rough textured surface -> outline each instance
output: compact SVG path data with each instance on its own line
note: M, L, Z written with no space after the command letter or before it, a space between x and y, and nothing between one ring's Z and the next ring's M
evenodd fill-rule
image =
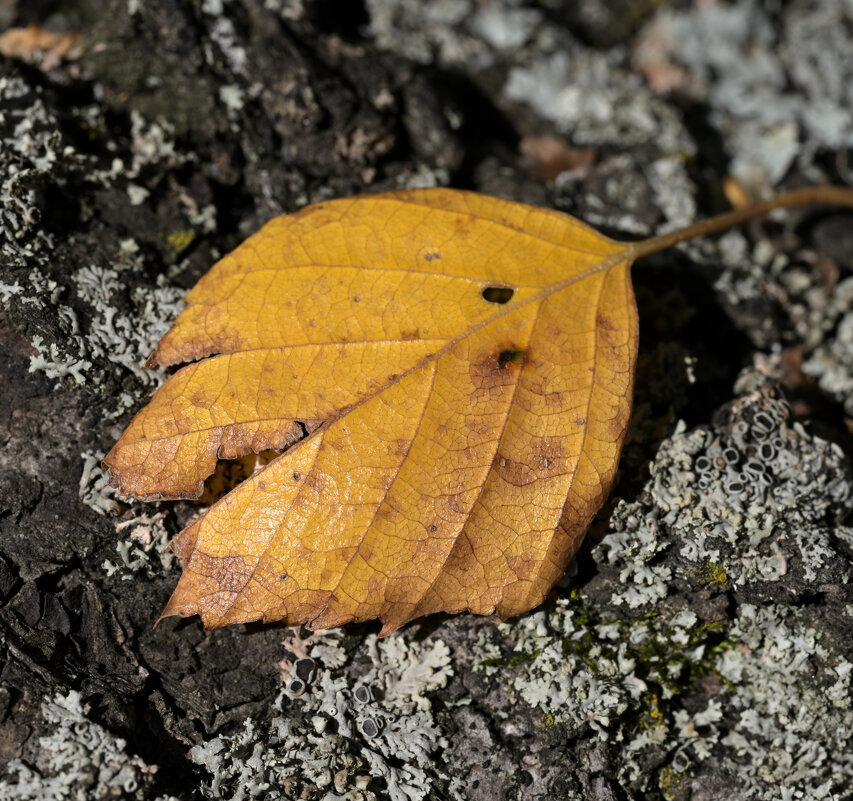
M38 24L84 34L80 54L37 53L0 63L0 756L2 798L211 798L544 799L851 799L853 631L851 442L853 227L849 212L800 210L650 260L634 269L642 328L635 411L616 486L581 558L541 610L505 625L466 617L428 620L379 642L370 626L317 635L255 624L205 633L194 619L151 626L177 579L177 566L162 545L198 513L192 503L126 503L108 485L98 462L165 373L140 367L198 276L270 217L316 200L368 190L448 184L567 210L617 236L646 235L720 209L726 176L754 195L821 179L850 183L850 2L726 3L652 3L370 0L338 6L324 0L0 1L0 26ZM203 504L248 474L252 464L228 463L207 486Z

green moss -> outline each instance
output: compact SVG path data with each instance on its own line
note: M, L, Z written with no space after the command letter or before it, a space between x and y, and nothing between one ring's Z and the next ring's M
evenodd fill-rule
M644 710L637 726L642 730L654 729L664 724L664 716L660 706L660 700L658 695L653 692L648 692L643 695L643 704Z
M166 242L171 253L172 258L176 258L188 248L196 238L195 232L191 229L186 229L173 232L166 236Z
M687 775L677 771L673 768L668 766L661 769L658 775L658 785L664 798L667 801L680 801L680 799L685 798L687 789L686 782Z
M724 588L728 586L729 582L729 578L722 565L713 561L708 561L699 565L694 569L688 572L687 577L693 580L701 586L706 587L719 587Z

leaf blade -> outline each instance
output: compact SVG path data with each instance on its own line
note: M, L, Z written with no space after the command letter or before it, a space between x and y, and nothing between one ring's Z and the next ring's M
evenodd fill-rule
M400 342L413 361L348 404L340 398L315 414L320 428L229 494L180 536L178 547L184 559L184 573L164 614L200 614L208 627L255 619L281 619L324 627L379 617L387 634L414 617L436 611L471 611L508 617L536 605L562 573L591 518L610 489L630 410L636 346L636 309L630 284L628 250L564 215L475 195L444 190L329 203L290 219L291 233L315 216L310 237L303 230L298 258L322 256L315 232L349 222L354 230L365 227L373 202L386 210L373 227L396 234L376 245L365 236L347 241L347 260L364 262L369 247L398 273L402 257L410 259L409 301L395 308L404 316L427 286L474 288L451 312L442 336L431 342L416 336ZM266 248L259 260L268 271L270 225L280 234L285 222L275 220L259 233L260 241L224 260L187 296L190 301L157 359L200 358L211 345L199 339L197 308L221 309L223 283L253 269L244 252ZM341 340L341 320L366 309L373 324L386 308L368 293L369 304L337 304L339 313L320 335ZM515 289L509 303L495 304L482 296L486 283ZM502 232L498 251L481 243L497 229ZM338 382L354 397L355 373ZM438 321L443 294L438 291L431 320ZM224 331L240 325L239 315L230 314ZM310 396L292 407L312 412ZM226 351L237 346L221 338L214 347ZM305 269L284 263L284 275ZM443 342L428 353L415 349ZM328 262L343 251L325 253ZM349 285L339 298L353 296Z

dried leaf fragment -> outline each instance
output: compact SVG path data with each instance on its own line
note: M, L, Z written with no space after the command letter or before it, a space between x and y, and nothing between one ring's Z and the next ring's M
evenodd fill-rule
M20 59L38 65L43 71L48 71L59 65L62 60L68 60L78 58L82 50L82 35L76 32L71 32L59 34L48 31L37 25L31 25L25 28L9 28L0 35L0 55L10 58Z

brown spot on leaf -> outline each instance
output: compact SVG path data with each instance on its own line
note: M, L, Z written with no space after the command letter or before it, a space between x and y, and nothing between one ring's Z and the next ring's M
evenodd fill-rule
M253 429L251 425L236 423L221 427L219 437L219 443L216 449L216 457L222 459L235 459L252 452L258 453L265 450L281 450L302 437L302 428L293 420L283 420L273 431L264 432Z
M196 574L210 579L220 591L228 593L239 593L244 589L252 574L252 568L242 556L234 555L216 557L196 549L192 554L187 566Z
M520 486L527 483L530 476L530 468L525 464L498 453L494 458L492 465L492 471L502 479L509 484L516 486Z
M536 567L536 561L522 555L511 555L507 560L507 565L511 571L515 574L517 580L529 579L535 571Z
M500 369L506 369L511 364L520 364L524 359L525 354L523 350L515 349L503 349L498 356L498 365Z
M173 539L169 542L166 549L174 553L184 562L189 558L195 546L199 531L199 527L198 523L194 523L183 530Z
M492 464L492 470L507 483L516 486L522 486L561 472L564 454L561 440L557 437L544 437L533 440L528 451L522 458L513 459L499 452L495 457Z
M615 442L621 441L625 434L625 430L627 425L628 416L617 415L616 417L613 417L606 421L607 430L610 437L610 441Z
M446 567L449 572L454 573L464 573L469 571L473 565L477 564L473 547L466 533L462 531L456 540L446 560Z
M391 444L389 449L391 453L401 458L406 456L410 447L410 440L403 438L398 438Z
M475 392L471 400L476 401L496 398L499 394L500 388L514 384L516 379L515 374L520 363L512 360L512 358L501 360L501 355L505 353L514 353L517 349L510 346L494 348L474 359L470 362L468 371L471 382L475 388ZM516 369L509 369L512 364Z
M465 514L467 510L459 494L454 494L446 496L446 504L448 509L453 515L458 517Z
M474 229L476 225L476 218L472 216L465 217L460 217L455 224L455 235L460 238L468 236Z
M305 478L305 487L313 491L318 495L322 495L325 483L322 475L319 471L315 469Z
M384 594L384 590L386 582L384 577L374 576L368 581L368 597L373 598L382 598Z
M489 434L491 428L483 418L479 416L468 416L465 420L465 425L470 438L475 441L481 439Z

